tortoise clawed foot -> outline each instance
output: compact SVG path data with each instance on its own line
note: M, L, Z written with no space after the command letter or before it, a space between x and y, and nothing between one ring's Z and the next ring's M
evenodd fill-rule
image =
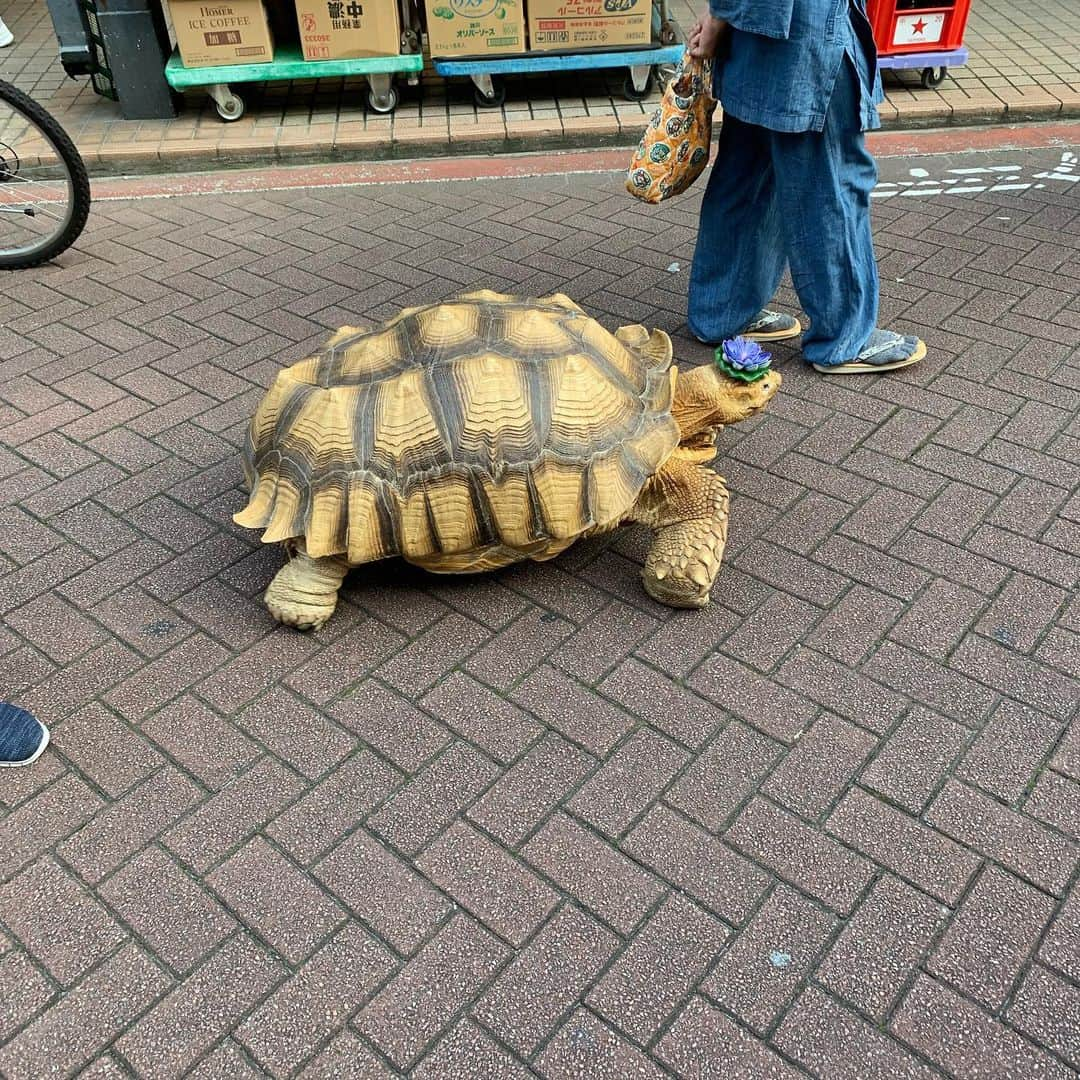
M276 603L272 601L268 591L265 601L271 616L280 623L294 628L300 631L316 631L326 624L334 612L336 605L313 605L290 603Z
M642 580L647 593L656 601L669 607L687 609L702 609L710 603L712 585L719 568L719 559L715 568L711 572L704 563L698 562L684 569L663 565L651 565L647 562L642 574Z
M723 481L720 477L696 464L684 461L665 466L666 484L658 490L662 499L660 511L669 521L662 521L646 559L642 575L644 586L649 595L658 602L674 608L700 609L708 605L712 588L720 569L726 542L728 495Z
M318 630L330 619L336 607L338 590L348 568L341 560L330 558L312 559L301 551L281 569L271 583L264 597L268 610L277 621L302 631Z

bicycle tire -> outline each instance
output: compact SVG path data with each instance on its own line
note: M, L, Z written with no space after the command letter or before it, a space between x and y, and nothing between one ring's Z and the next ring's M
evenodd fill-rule
M71 216L64 229L42 246L25 253L4 253L0 248L0 269L24 269L40 265L51 260L71 246L81 234L88 218L91 202L90 186L86 167L75 145L62 127L47 110L13 85L0 80L0 98L30 121L51 143L65 169L71 186L72 208Z

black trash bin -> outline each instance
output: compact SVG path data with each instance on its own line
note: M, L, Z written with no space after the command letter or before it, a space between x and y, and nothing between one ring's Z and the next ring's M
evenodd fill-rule
M95 93L118 102L124 119L166 119L177 115L173 94L164 78L164 66L171 50L165 21L157 0L46 0L60 47L61 62L70 76L90 76Z

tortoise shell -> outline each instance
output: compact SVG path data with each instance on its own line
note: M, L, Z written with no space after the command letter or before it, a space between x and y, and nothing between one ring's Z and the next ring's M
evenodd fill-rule
M559 551L589 529L617 524L631 509L642 487L678 445L679 431L670 414L675 372L668 335L635 325L611 334L563 295L529 301L484 291L404 312L379 330L341 329L318 354L281 371L253 417L244 451L245 473L252 492L246 508L234 518L241 525L262 530L265 543L303 537L309 556L344 555L352 565L397 555L433 568L465 568L470 555L501 550L538 558Z

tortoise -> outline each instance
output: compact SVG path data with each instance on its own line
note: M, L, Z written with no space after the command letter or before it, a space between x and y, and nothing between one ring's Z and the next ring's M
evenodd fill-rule
M233 519L241 526L262 530L263 542L284 542L290 556L264 595L273 617L299 629L318 629L331 617L343 579L352 566L396 556L434 573L490 571L525 559L551 560L580 538L638 521L657 533L642 570L645 589L655 600L674 607L703 608L719 570L728 527L728 495L723 479L705 465L715 457L717 429L760 412L780 385L776 371L754 382L736 381L710 364L678 373L667 333L634 325L610 333L563 294L532 301L482 290L406 311L375 331L343 326L315 355L281 371L252 418L243 456L250 501Z

